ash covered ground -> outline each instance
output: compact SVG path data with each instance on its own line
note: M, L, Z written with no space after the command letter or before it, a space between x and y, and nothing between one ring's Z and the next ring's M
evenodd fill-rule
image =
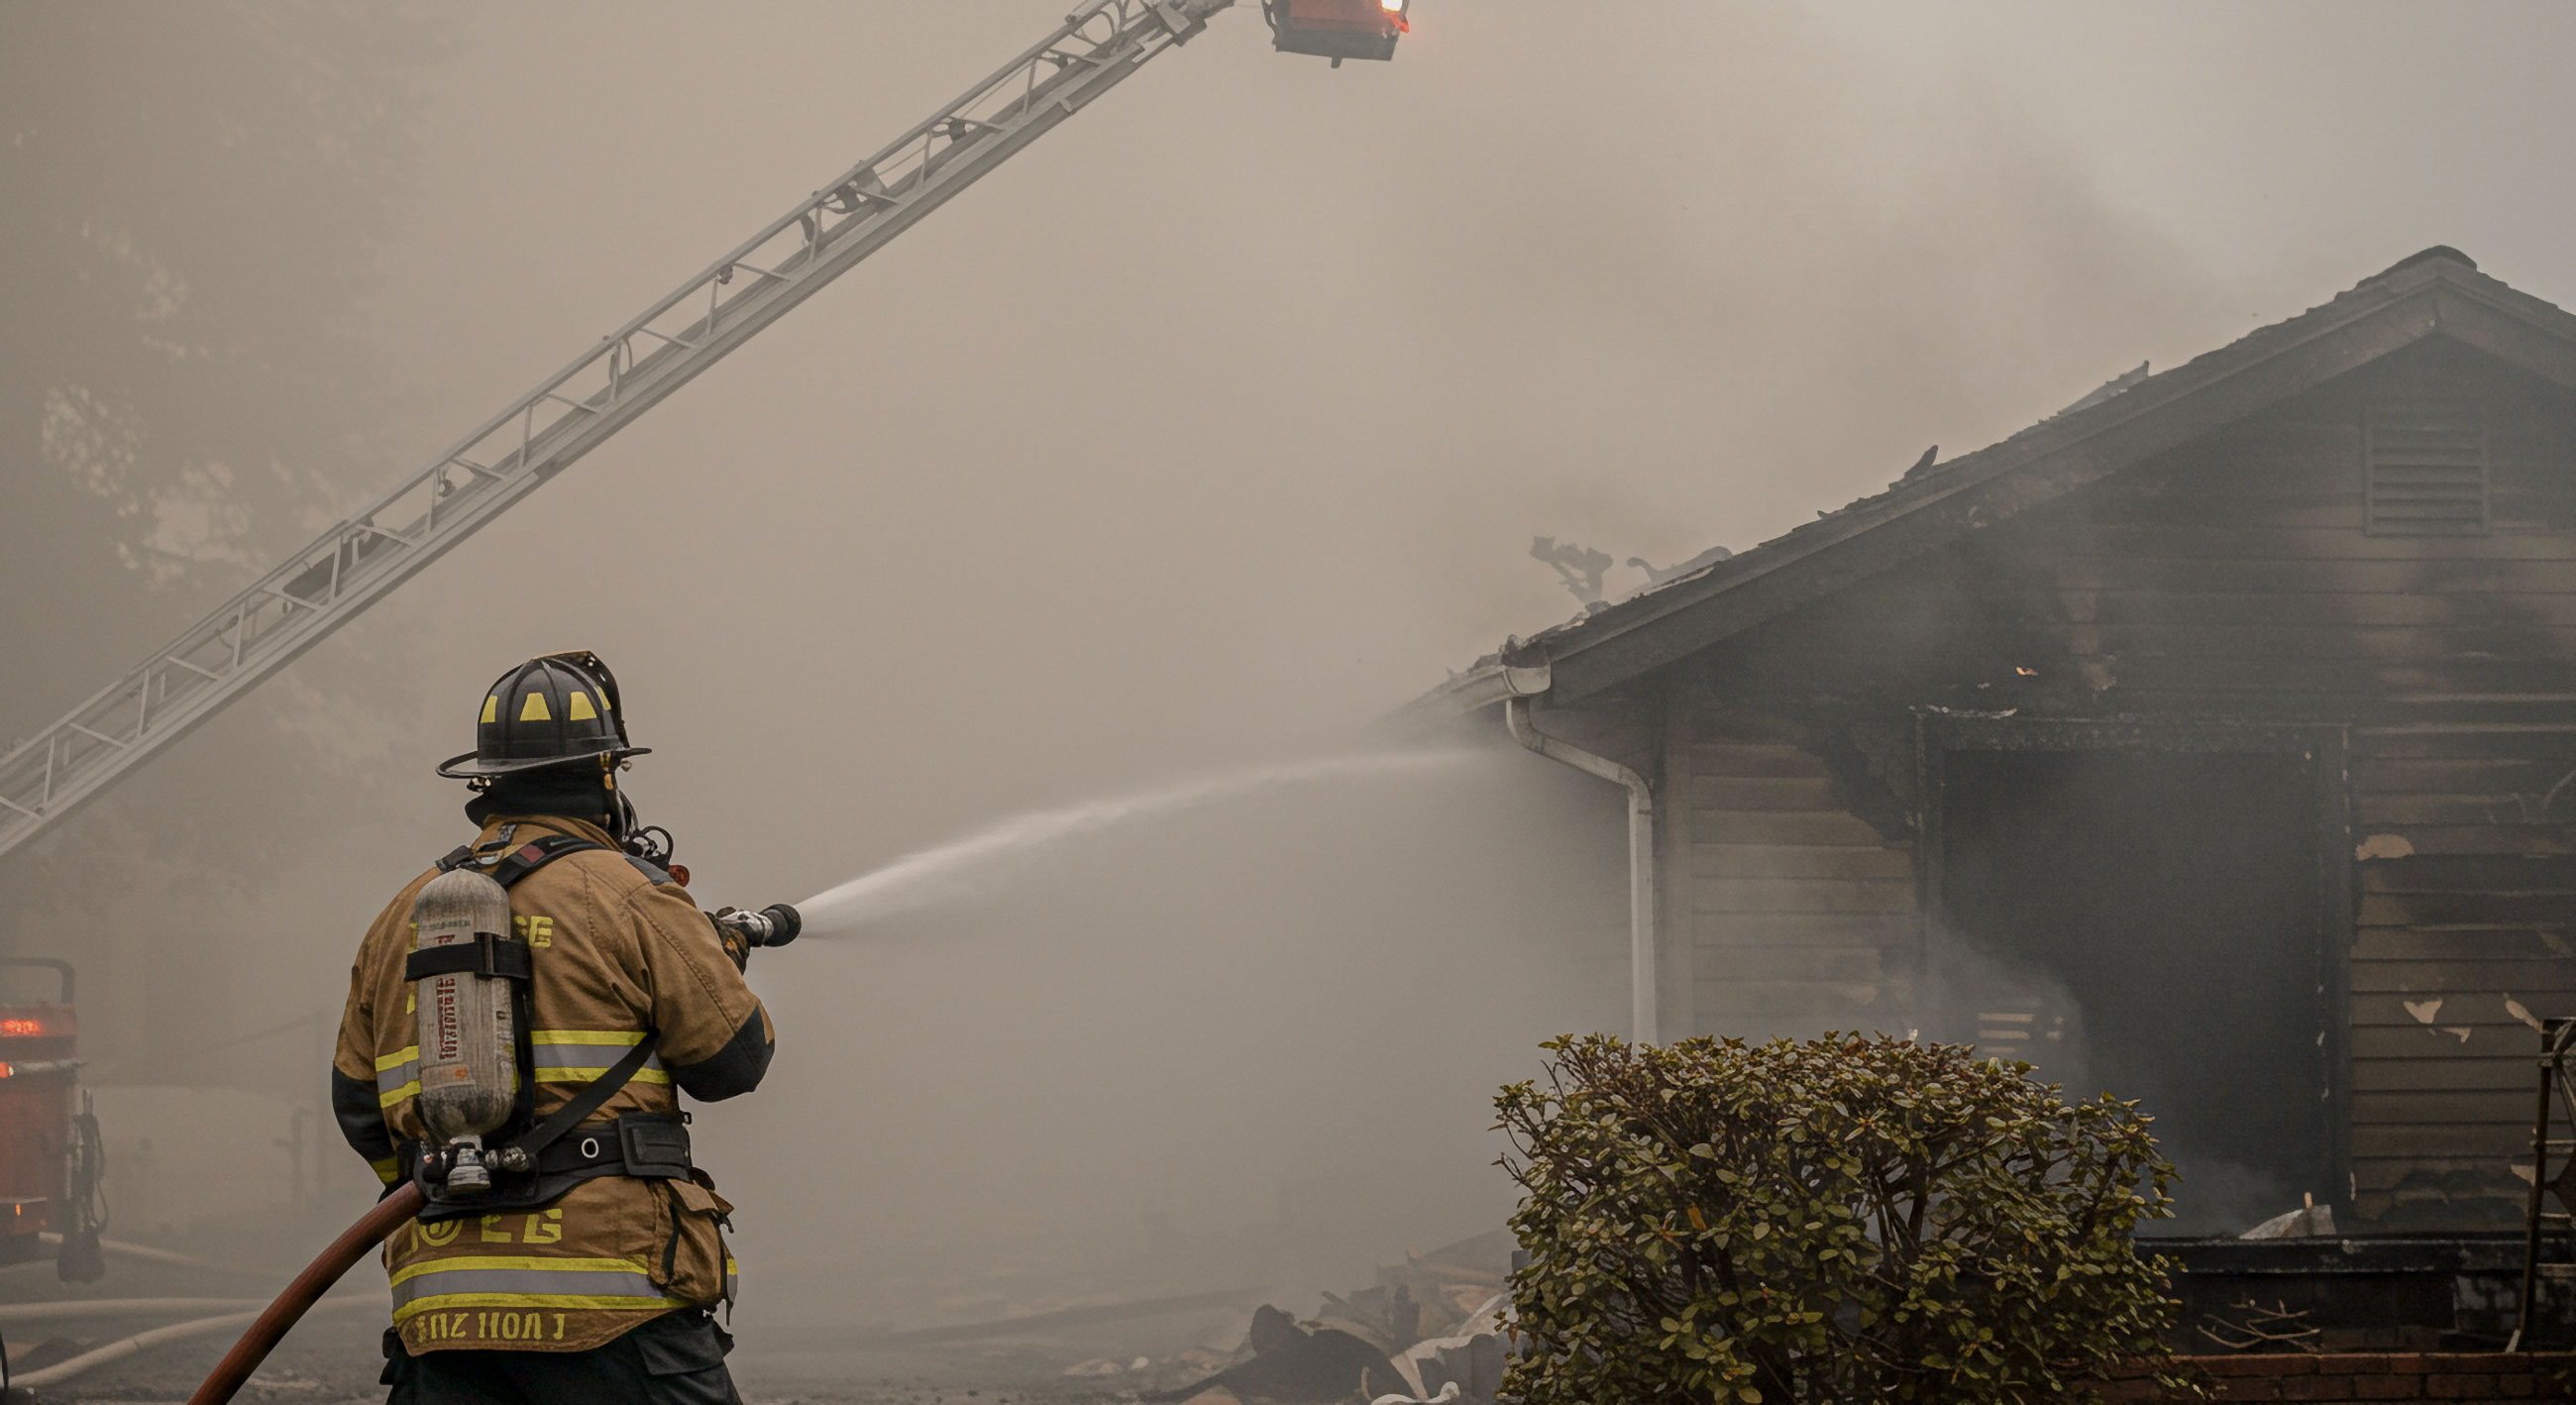
M1220 1373L1247 1390L1286 1369L1348 1372L1351 1359L1404 1363L1410 1389L1456 1364L1440 1347L1490 1330L1512 1250L1509 1237L1496 1232L1353 1275L1375 1281L1337 1293L1246 1288L1148 1299L1079 1293L1043 1311L995 1317L924 1304L901 1321L790 1325L743 1304L731 1367L749 1405L1064 1405L1169 1397L1195 1385L1194 1405L1236 1405L1238 1394L1213 1381ZM49 1259L0 1267L0 1326L13 1372L21 1379L144 1331L257 1307L295 1268L252 1235L225 1241L111 1254L107 1278L90 1286L60 1283ZM384 1298L379 1274L364 1264L273 1353L238 1398L249 1403L382 1401ZM237 1325L161 1343L38 1387L39 1401L184 1401L239 1333ZM1312 1388L1345 1384L1337 1378L1303 1381L1293 1398L1322 1398ZM75 1316L28 1320L48 1305L81 1305Z

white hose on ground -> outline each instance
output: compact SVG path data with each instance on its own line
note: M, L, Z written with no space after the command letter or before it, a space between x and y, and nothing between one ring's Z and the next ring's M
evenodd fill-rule
M248 1298L169 1297L161 1298L124 1298L0 1304L0 1326L71 1319L92 1319L124 1315L165 1315L237 1311L259 1307L267 1300Z
M185 1321L135 1334L47 1367L21 1374L12 1372L10 1383L13 1387L33 1388L51 1385L167 1342L247 1327L262 1314L257 1309ZM382 1302L373 1298L355 1296L320 1300L314 1308L357 1306L384 1307Z

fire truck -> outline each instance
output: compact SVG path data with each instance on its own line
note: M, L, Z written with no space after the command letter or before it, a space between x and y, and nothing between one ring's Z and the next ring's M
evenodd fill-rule
M73 968L65 961L39 958L0 958L0 981L28 971L50 972L57 980L52 1000L24 1001L13 989L0 1007L0 1208L0 1263L24 1262L42 1256L49 1239L57 1243L57 1271L65 1281L93 1282L103 1274L99 1236L105 1225L103 1149L89 1094L79 1086Z

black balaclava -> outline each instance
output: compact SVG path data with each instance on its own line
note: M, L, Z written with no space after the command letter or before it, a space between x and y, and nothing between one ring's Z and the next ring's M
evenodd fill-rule
M607 788L598 762L590 757L573 764L546 767L498 776L470 798L465 808L468 818L480 827L496 815L557 816L587 821L617 833L614 793Z

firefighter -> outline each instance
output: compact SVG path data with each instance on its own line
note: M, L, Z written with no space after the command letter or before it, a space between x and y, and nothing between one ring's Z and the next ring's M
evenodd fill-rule
M712 1102L752 1091L770 1063L775 1038L767 1013L742 978L749 943L699 909L668 869L668 845L649 843L616 779L633 755L614 678L593 654L537 657L503 675L481 700L475 751L440 764L438 773L474 786L466 811L481 832L399 893L368 930L355 962L333 1067L333 1101L342 1132L391 1190L409 1177L429 1192L429 1207L389 1238L384 1254L395 1302L383 1376L393 1405L457 1402L738 1402L724 1358L732 1343L711 1309L734 1298L734 1266L722 1239L731 1207L692 1160L677 1094ZM485 1143L543 1144L529 1156L496 1151L488 1175L425 1141L416 991L414 897L433 879L455 868L486 873L506 887L510 932L480 958L507 978L518 1013L514 1120Z

